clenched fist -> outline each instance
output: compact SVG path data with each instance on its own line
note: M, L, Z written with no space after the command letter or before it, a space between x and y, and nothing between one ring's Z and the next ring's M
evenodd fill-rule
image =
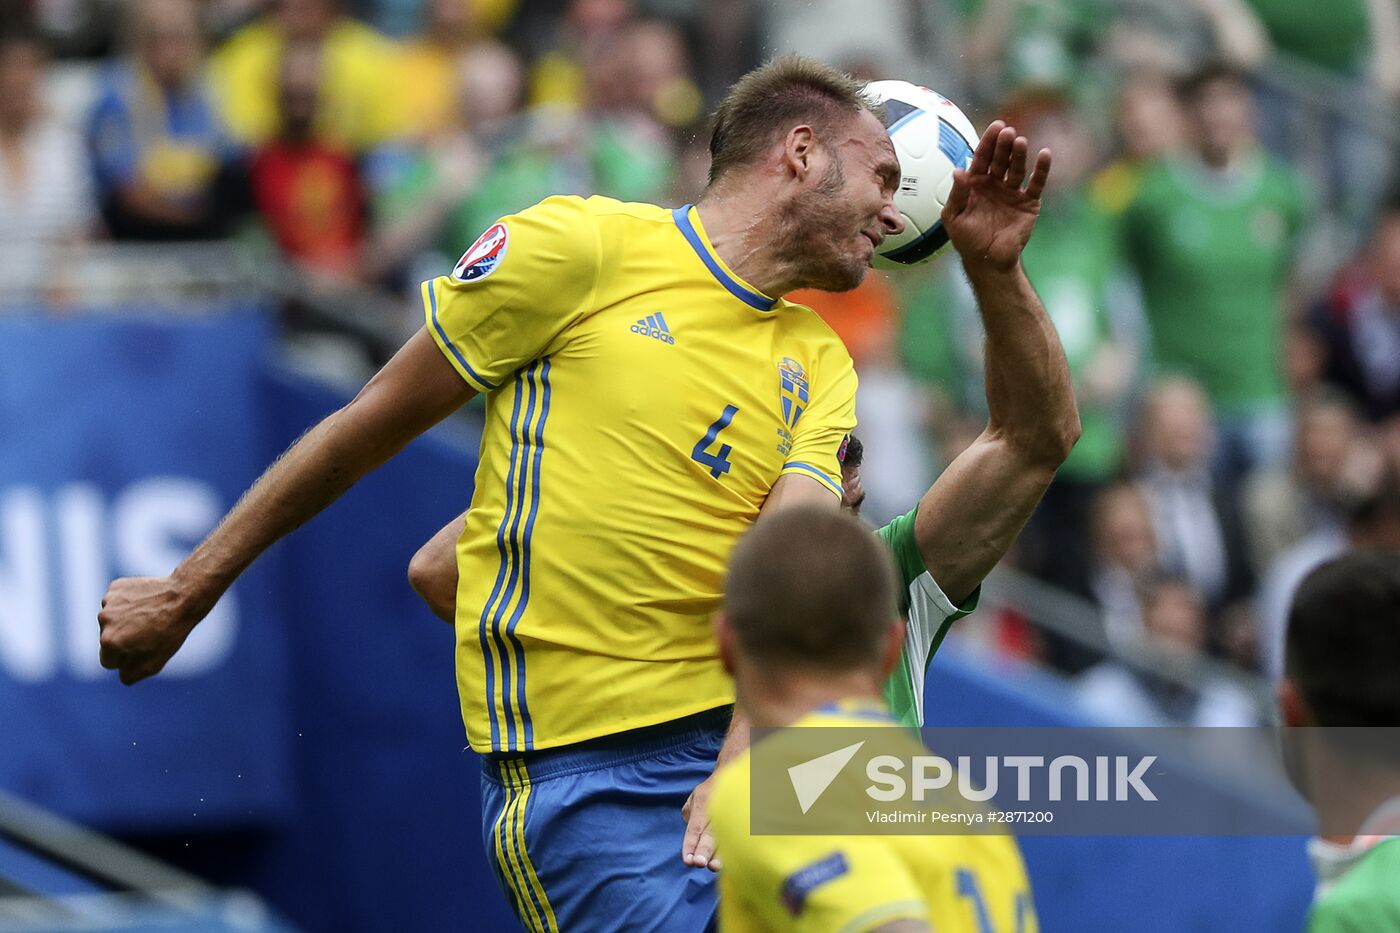
M98 619L100 627L100 663L104 668L118 670L122 683L130 685L158 673L181 646L194 627L207 612L209 607L200 607L172 577L132 577L114 580L102 601Z

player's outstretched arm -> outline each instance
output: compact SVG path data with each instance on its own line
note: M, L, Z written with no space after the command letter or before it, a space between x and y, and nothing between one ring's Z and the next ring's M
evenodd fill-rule
M119 671L122 683L131 684L158 673L231 584L266 548L313 517L372 469L386 461L413 439L469 400L475 392L456 373L426 331L419 330L351 402L312 428L271 466L208 537L166 578L125 578L114 581L103 599L99 617L102 666Z
M990 421L981 436L947 468L920 503L914 533L926 566L954 605L965 600L1010 547L1080 434L1080 425L1063 348L1048 316L1020 266L1020 255L1033 230L1051 163L1048 150L1041 151L1027 180L1027 140L997 120L984 135L967 172L959 171L943 218L974 290L986 333L985 380Z
M441 529L415 553L409 564L408 575L411 586L438 617L450 624L455 623L455 607L458 573L455 550L457 541L462 535L466 513L464 512Z

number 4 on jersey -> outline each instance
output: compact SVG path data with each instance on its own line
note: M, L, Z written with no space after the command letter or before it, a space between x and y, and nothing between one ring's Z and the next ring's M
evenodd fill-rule
M730 470L731 464L728 458L732 451L732 446L722 443L716 453L710 453L708 448L717 441L719 433L729 425L738 411L737 407L728 404L718 419L710 425L706 433L695 445L691 454L692 459L709 468L711 476L717 479Z

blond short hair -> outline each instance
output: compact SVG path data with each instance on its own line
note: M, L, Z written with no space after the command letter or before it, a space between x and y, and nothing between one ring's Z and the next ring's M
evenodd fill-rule
M711 163L709 181L713 184L735 168L752 164L780 133L785 134L793 125L808 124L818 130L837 125L864 110L882 118L882 106L865 94L863 83L836 68L803 56L792 54L776 58L741 77L715 111L710 143Z

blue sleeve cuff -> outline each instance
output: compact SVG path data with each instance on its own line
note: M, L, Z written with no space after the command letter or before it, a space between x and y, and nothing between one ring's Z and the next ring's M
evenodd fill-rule
M801 472L811 476L826 486L839 497L844 494L841 482L833 478L823 471L809 464L801 462L790 462L783 465L782 472L786 473L792 471Z

